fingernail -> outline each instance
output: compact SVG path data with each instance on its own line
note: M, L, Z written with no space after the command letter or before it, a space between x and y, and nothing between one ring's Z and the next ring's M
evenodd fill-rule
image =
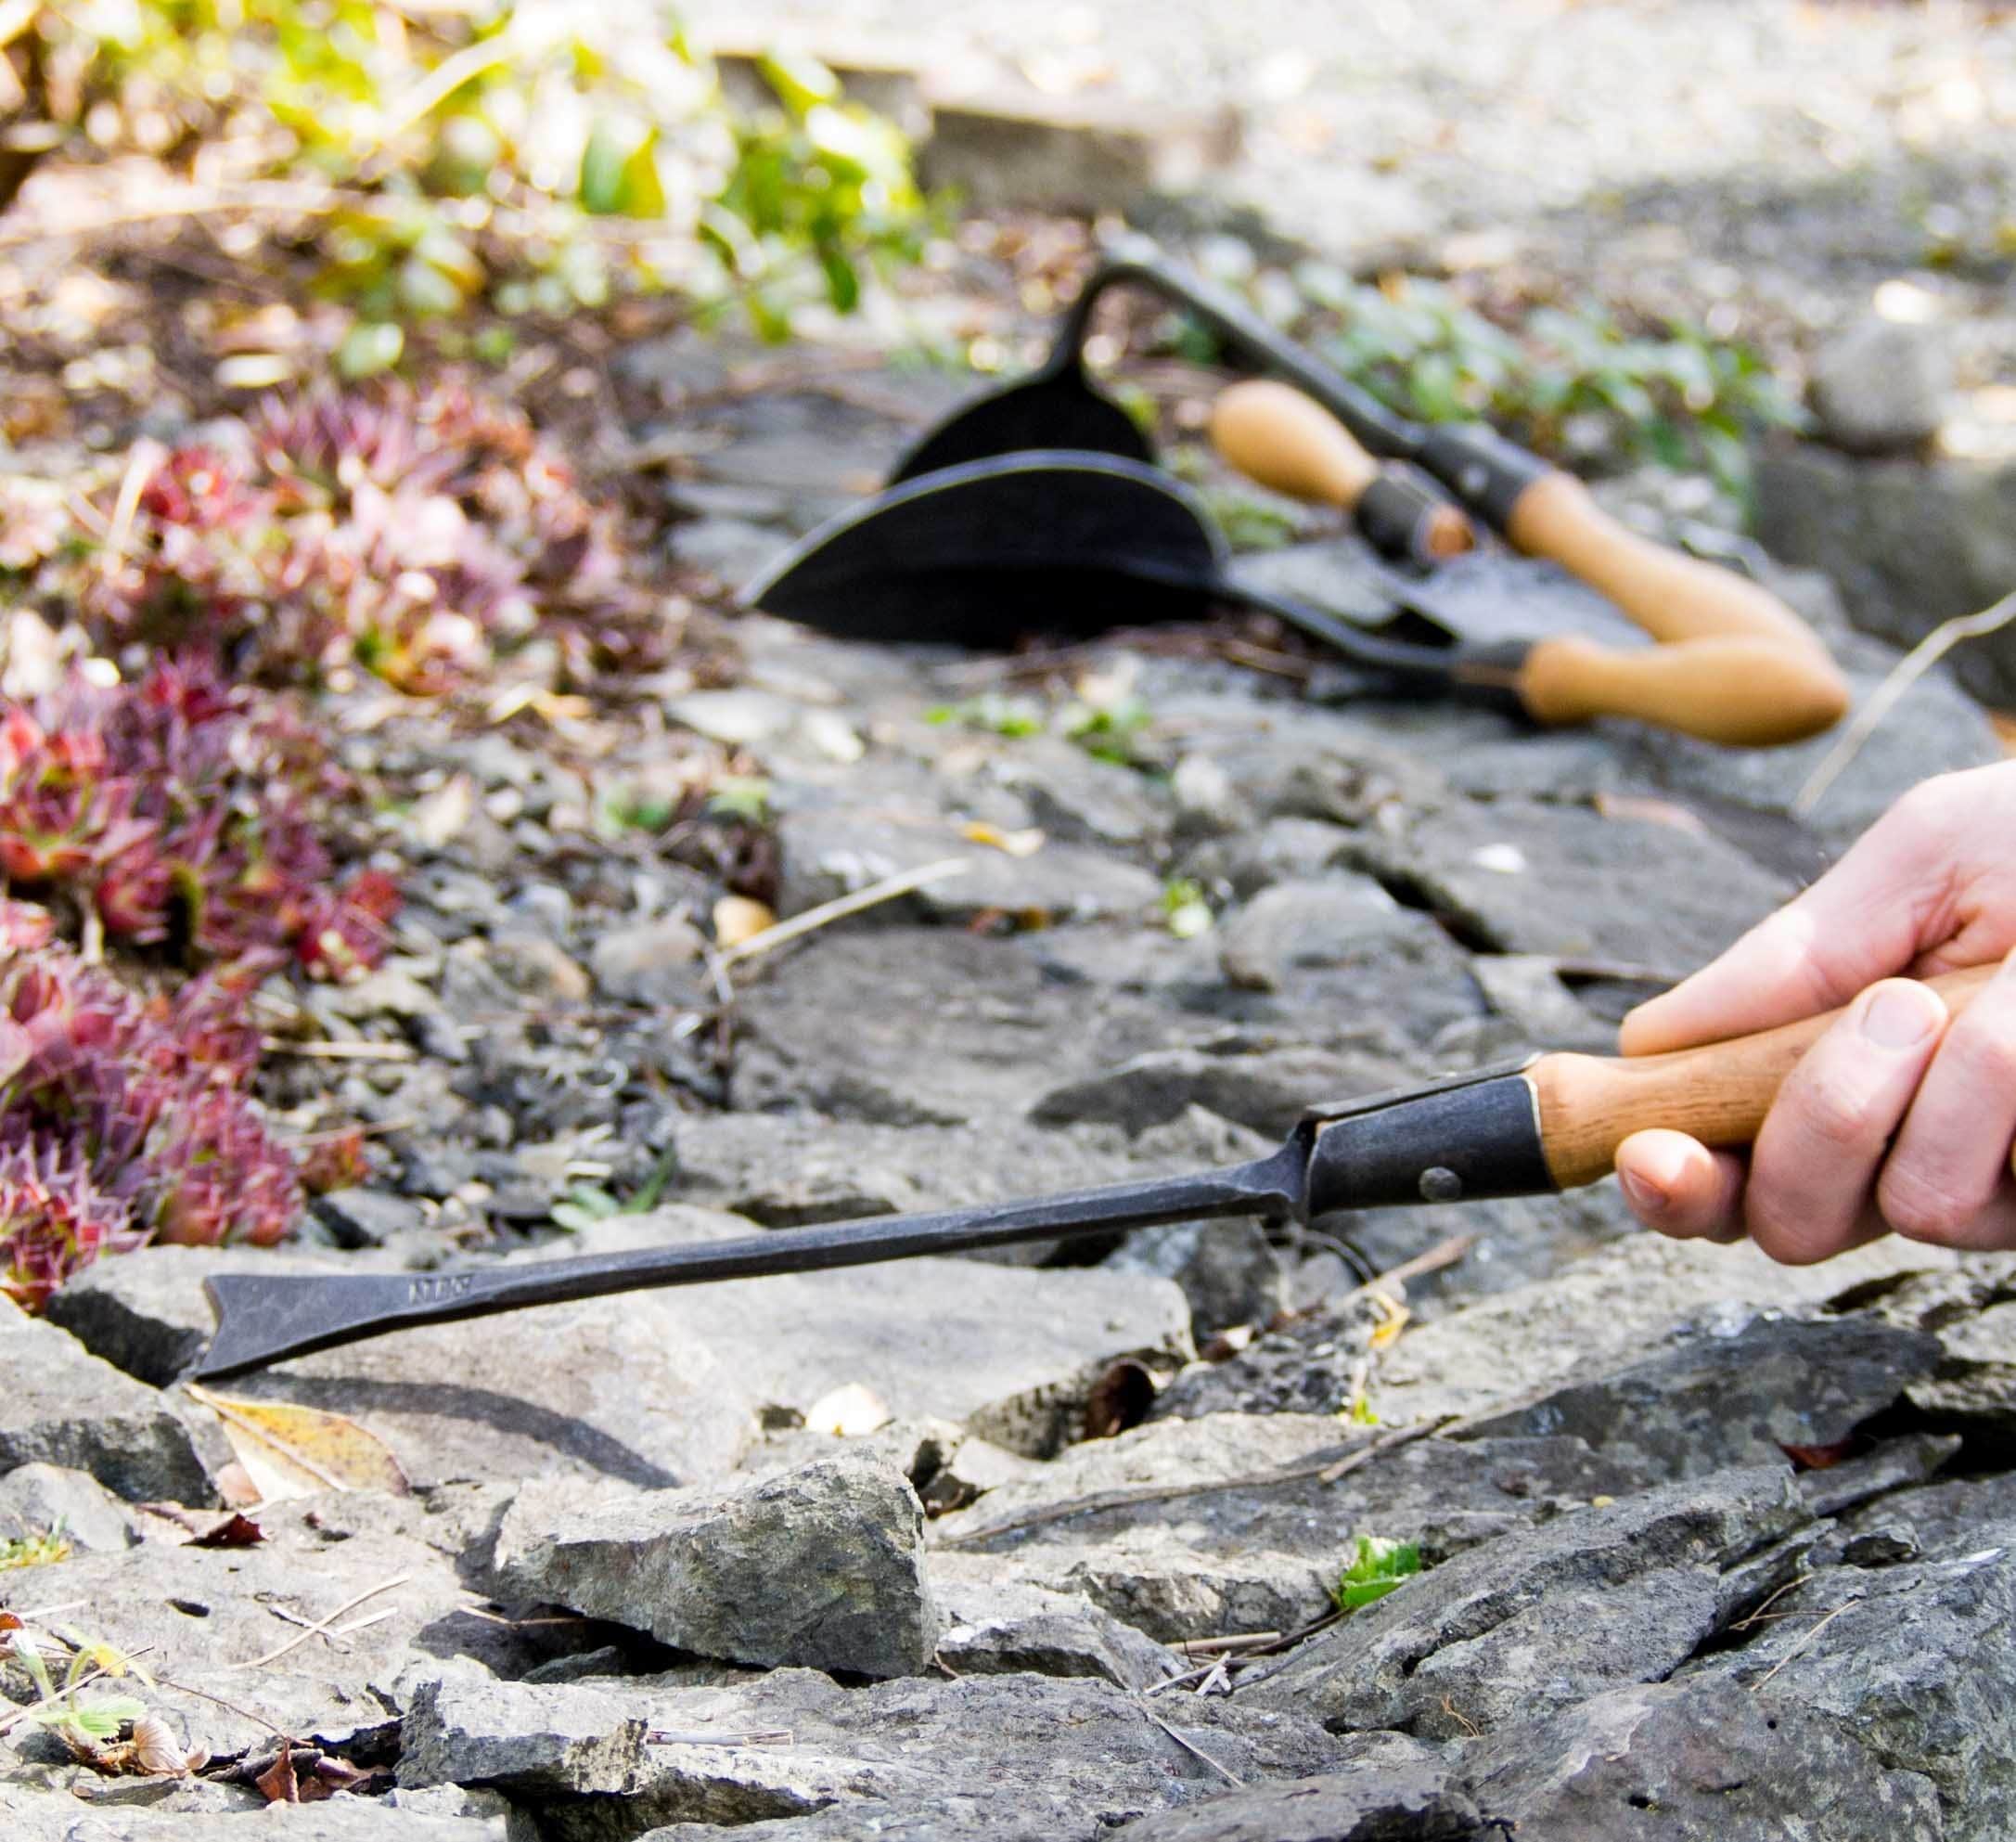
M1917 983L1901 981L1883 985L1875 991L1866 1004L1860 1021L1860 1032L1864 1039L1881 1049L1899 1050L1915 1047L1930 1037L1945 1022L1945 1011L1935 994Z
M1668 1198L1663 1191L1634 1171L1619 1171L1620 1185L1633 1210L1642 1217L1657 1217L1664 1214L1668 1206Z

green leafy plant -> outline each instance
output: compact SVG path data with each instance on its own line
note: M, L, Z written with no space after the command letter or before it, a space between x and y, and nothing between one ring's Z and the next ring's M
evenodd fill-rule
M935 706L925 713L925 721L935 726L955 726L1011 738L1025 738L1042 734L1047 726L1044 708L1033 701L989 693L954 703Z
M1187 878L1173 878L1164 883L1161 904L1164 925L1170 934L1179 939L1192 938L1209 931L1213 926L1213 918L1200 883Z
M1143 765L1145 734L1152 720L1152 713L1143 699L1127 693L1100 702L1079 701L1067 705L1058 717L1062 733L1095 758L1135 768Z
M1341 1610L1348 1613L1378 1601L1423 1568L1419 1544L1360 1534L1356 1539L1356 1555L1341 1576L1332 1595Z
M349 376L368 376L399 361L401 324L451 316L482 297L504 312L559 313L606 301L617 287L677 287L705 300L740 302L764 333L779 337L808 301L851 311L869 273L917 259L928 217L903 135L890 123L841 97L833 75L805 59L772 60L764 67L777 103L747 114L731 109L710 63L693 52L661 5L598 9L507 0L409 8L350 0L26 0L41 134L127 147L164 156L205 140L230 137L263 175L311 178L336 188L315 233L324 260L322 290L358 306L362 330L343 351Z
M39 1532L32 1532L0 1540L0 1570L10 1570L57 1563L70 1558L74 1549L60 1520L54 1527Z
M1393 409L1431 423L1483 418L1545 453L1573 451L1596 460L1706 469L1729 491L1741 492L1747 480L1746 442L1760 431L1804 426L1805 413L1756 351L1676 321L1631 325L1601 305L1534 307L1493 317L1477 309L1453 284L1415 277L1392 277L1376 285L1361 283L1325 264L1309 262L1294 272L1304 311L1298 326L1348 378Z
M715 779L706 806L707 814L717 818L733 819L758 826L767 823L770 814L771 783L763 777L730 775Z
M11 1632L8 1655L27 1672L38 1698L28 1718L63 1739L83 1757L94 1756L102 1744L117 1737L122 1727L146 1716L147 1704L135 1695L99 1694L85 1697L79 1692L95 1680L130 1678L152 1687L151 1679L139 1663L109 1643L88 1640L75 1640L60 1684L55 1681L37 1642L26 1629Z

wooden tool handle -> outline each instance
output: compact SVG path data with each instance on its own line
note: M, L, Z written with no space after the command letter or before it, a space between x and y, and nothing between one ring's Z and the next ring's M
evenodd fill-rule
M1844 691L1840 679L1823 659L1772 638L1713 637L1632 651L1614 650L1580 637L1567 636L1534 643L1520 667L1514 683L1522 702L1534 720L1547 725L1570 724L1606 715L1636 718L1720 744L1766 746L1801 741L1833 727L1844 711Z
M1256 379L1230 385L1218 394L1212 410L1211 435L1217 452L1227 464L1255 483L1292 497L1353 512L1387 470L1330 413L1303 393L1277 380ZM1446 557L1471 548L1476 537L1467 517L1457 506L1445 503L1432 507L1420 546L1429 557Z
M1564 1189L1593 1182L1612 1171L1619 1145L1635 1132L1656 1127L1679 1130L1710 1146L1735 1148L1751 1144L1786 1076L1808 1049L1843 1014L1838 1011L1762 1033L1697 1048L1639 1058L1606 1058L1562 1052L1543 1057L1524 1072L1536 1096L1544 1156L1555 1182ZM1928 980L1956 1015L1998 969L1991 964Z
M1843 707L1846 694L1820 641L1800 617L1763 587L1727 569L1678 553L1628 530L1599 508L1582 482L1564 472L1552 471L1536 480L1519 496L1505 522L1506 535L1521 551L1552 560L1611 599L1638 625L1662 643L1738 635L1775 640L1817 661L1838 688Z

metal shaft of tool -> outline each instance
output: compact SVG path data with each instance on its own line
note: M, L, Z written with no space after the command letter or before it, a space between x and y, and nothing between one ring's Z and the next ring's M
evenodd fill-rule
M1236 297L1169 264L1147 248L1123 244L1095 273L1061 322L1050 363L1077 361L1098 298L1113 286L1144 285L1192 314L1249 365L1278 374L1324 406L1369 450L1385 458L1412 459L1421 449L1427 432L1419 425L1398 417L1283 336Z
M660 1286L802 1272L1230 1216L1301 1212L1307 1149L1295 1140L1265 1160L1196 1175L1108 1186L1040 1199L772 1231L725 1242L690 1243L465 1271L404 1275L218 1275L207 1283L219 1328L198 1373L212 1379L395 1330Z

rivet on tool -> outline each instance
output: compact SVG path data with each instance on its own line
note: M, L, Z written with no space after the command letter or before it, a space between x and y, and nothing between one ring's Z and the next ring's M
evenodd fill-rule
M1419 1188L1423 1200L1432 1203L1448 1203L1459 1200L1464 1192L1462 1181L1456 1172L1445 1166L1435 1166L1423 1170L1419 1182Z

